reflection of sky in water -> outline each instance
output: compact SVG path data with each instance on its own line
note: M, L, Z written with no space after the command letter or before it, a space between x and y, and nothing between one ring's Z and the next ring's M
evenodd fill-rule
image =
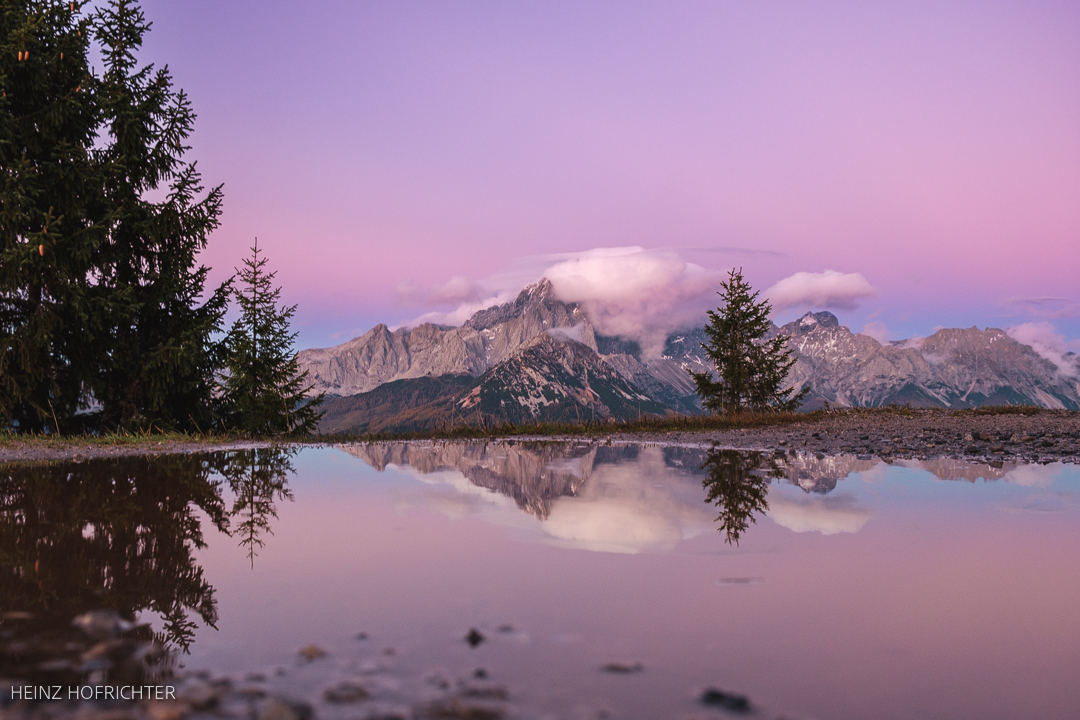
M704 502L700 453L651 447L628 450L578 447L569 459L547 450L502 446L468 450L449 445L405 456L386 446L367 459L335 450L302 451L291 485L296 501L279 506L280 517L253 570L236 544L215 538L199 556L220 594L220 631L199 631L190 665L227 667L291 666L296 648L315 641L337 656L352 652L355 631L372 632L376 649L393 644L397 663L468 669L483 663L522 696L532 693L554 715L571 715L581 698L601 697L619 717L691 716L694 689L713 684L747 693L763 706L792 717L866 718L1061 718L1074 716L1080 697L1073 674L1080 661L1080 478L1077 466L971 466L949 462L929 465L793 458L788 475L769 484L769 513L751 526L735 547L716 532L717 508ZM490 633L509 622L520 632L471 651L460 639L471 625ZM597 673L596 667L611 661L642 663L647 670L621 679Z

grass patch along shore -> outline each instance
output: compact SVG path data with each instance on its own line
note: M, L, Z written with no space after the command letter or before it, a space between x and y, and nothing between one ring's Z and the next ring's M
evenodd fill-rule
M297 437L266 439L253 437L234 432L197 434L174 432L114 432L97 435L72 435L20 434L9 431L0 431L0 461L69 460L147 454L198 452L262 446L298 441L303 442L310 439Z

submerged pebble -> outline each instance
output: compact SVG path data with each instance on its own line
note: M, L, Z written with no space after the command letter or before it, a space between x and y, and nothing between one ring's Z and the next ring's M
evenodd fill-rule
M751 709L750 703L747 697L715 688L708 688L701 693L700 702L705 705L717 707L736 713L748 713Z
M482 643L487 638L475 628L472 627L464 639L470 646L475 648Z
M626 663L612 662L601 666L601 671L617 674L628 674L643 671L645 667L640 663Z
M311 706L301 701L292 701L277 697L270 697L261 702L258 706L256 720L309 720L314 715Z
M326 651L314 644L310 644L297 651L300 658L309 662L323 657L327 655Z
M323 693L323 698L328 702L340 704L360 702L369 698L371 693L362 685L354 681L345 680L325 689Z

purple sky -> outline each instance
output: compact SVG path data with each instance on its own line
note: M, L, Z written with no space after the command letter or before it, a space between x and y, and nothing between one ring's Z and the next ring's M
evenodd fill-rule
M859 273L871 289L831 303L842 323L894 339L931 333L936 326L1013 326L1031 322L1074 342L1080 335L1080 9L1076 2L907 2L901 3L589 2L227 2L145 2L152 28L142 59L167 64L199 114L192 146L207 184L225 184L224 222L203 257L219 281L240 263L256 234L267 251L288 303L298 303L299 347L336 345L380 322L394 324L511 288L545 266L596 248L640 246L642 258L672 258L720 272L739 265L756 289L764 290L795 273ZM781 323L808 309L797 304L776 314Z

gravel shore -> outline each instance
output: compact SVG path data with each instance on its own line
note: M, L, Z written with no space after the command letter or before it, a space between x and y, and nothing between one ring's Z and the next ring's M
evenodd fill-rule
M918 459L949 457L976 461L1077 462L1080 458L1080 412L1048 410L1030 411L956 411L933 409L881 408L836 411L791 424L723 431L646 433L613 433L602 438L623 443L717 446L725 448L753 450L795 449L826 454L847 454ZM109 445L63 440L53 442L8 440L0 441L0 462L67 460L79 461L92 458L222 451L268 447L274 443L263 441L209 443L152 441ZM582 436L522 436L518 439L545 441L580 441ZM288 443L295 447L322 447L331 442Z
M791 449L828 455L850 454L902 459L928 459L945 457L992 463L1007 461L1044 462L1080 462L1080 412L1045 410L1030 413L1008 412L999 413L902 408L898 409L842 410L792 424L724 431L613 434L608 437L614 442L701 446L767 451Z
M72 461L77 462L95 458L129 457L170 454L186 454L260 448L282 445L266 441L198 442L157 441L150 439L145 441L125 442L121 444L105 444L98 442L65 439L24 441L19 439L0 439L0 462ZM303 445L317 445L312 443Z

